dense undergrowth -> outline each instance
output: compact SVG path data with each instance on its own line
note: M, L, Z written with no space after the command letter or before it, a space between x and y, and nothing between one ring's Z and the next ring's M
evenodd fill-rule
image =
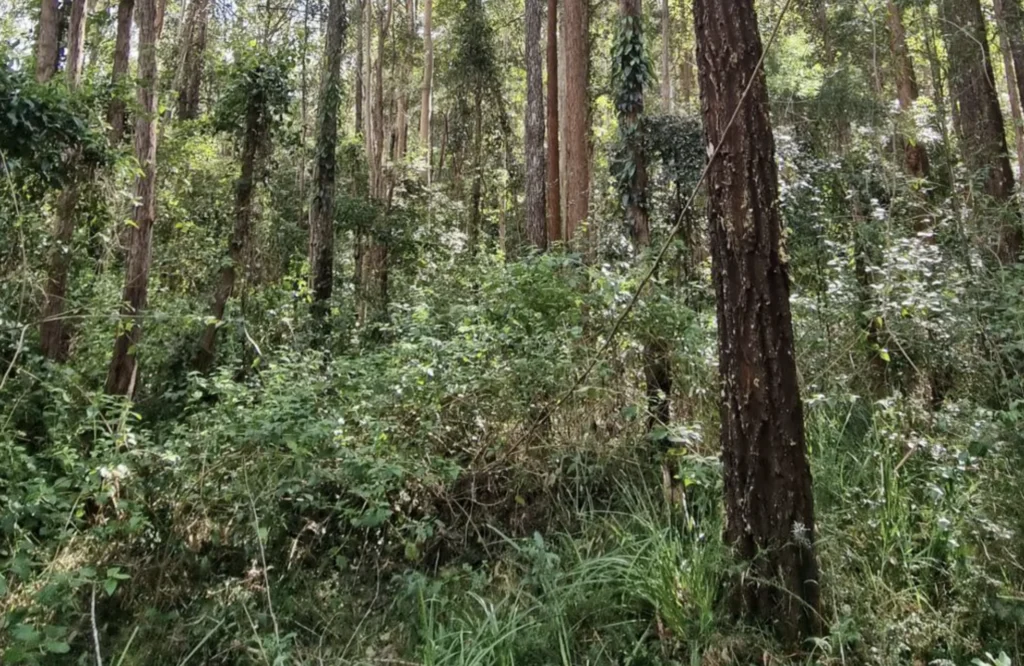
M263 290L276 322L233 322L226 340L234 359L209 376L174 373L200 321L153 316L143 365L153 378L135 405L111 402L98 388L106 324L83 322L77 354L96 363L49 367L23 345L19 328L5 328L7 348L19 350L18 370L4 376L2 441L3 629L4 663L89 663L97 643L110 663L724 664L733 663L1000 663L1019 659L1024 642L1021 558L1020 409L1012 369L1020 316L1016 305L985 293L1005 293L1020 278L1008 271L971 284L952 271L932 271L926 250L882 264L903 277L888 284L904 305L889 333L905 352L888 352L881 385L865 379L877 369L857 331L839 336L852 271L835 263L830 302L794 296L817 504L826 632L797 657L775 647L769 636L731 621L724 591L741 570L722 547L712 311L703 288L662 285L644 303L593 375L539 427L542 405L552 405L594 353L637 278L623 266L584 267L575 258L554 255L448 264L445 280L414 280L391 325L368 340L338 338L332 351L312 352L296 326L305 302L288 288ZM652 327L675 340L676 424L646 434L638 335ZM686 488L684 503L665 502L657 461L666 458ZM943 305L924 321L911 311L914 296ZM941 348L932 346L934 318L953 318ZM947 377L942 401L934 401L931 373ZM176 310L174 291L166 290L156 312ZM987 313L967 309L982 295Z

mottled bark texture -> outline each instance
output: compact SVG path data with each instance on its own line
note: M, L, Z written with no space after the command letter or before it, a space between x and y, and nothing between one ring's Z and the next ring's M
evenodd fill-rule
M81 80L84 64L87 13L89 0L73 0L69 19L65 67L65 76L69 87L76 88Z
M138 110L135 125L134 149L139 168L135 184L136 207L133 213L133 225L130 232L121 309L122 322L117 334L106 381L107 394L130 396L135 390L137 379L137 348L142 336L141 317L147 305L148 281L151 263L151 245L156 212L156 178L158 57L157 46L162 19L160 15L162 4L157 0L138 0L136 10L139 39L137 99Z
M620 20L620 29L629 31L630 37L620 35L620 45L630 50L617 56L616 68L619 73L619 89L616 95L616 112L624 155L632 170L627 190L622 193L627 196L626 211L637 248L647 248L650 244L650 227L647 200L648 177L647 158L641 125L645 107L643 86L646 80L638 75L646 60L643 50L642 0L619 0Z
M543 54L541 41L544 19L545 0L526 0L525 31L525 48L527 97L524 132L524 147L526 166L525 181L525 212L527 237L531 245L541 250L547 248L547 232L545 218L545 180L547 175L545 168L545 133L543 69Z
M195 362L196 369L204 373L209 371L215 362L217 333L221 325L229 298L233 295L238 276L244 265L244 257L251 233L253 214L253 196L258 178L259 165L267 130L266 98L261 95L254 95L247 100L244 135L242 140L241 171L235 186L234 226L225 263L221 266L211 308L211 322L204 328Z
M944 38L948 55L949 83L964 164L981 191L998 203L1008 201L1014 192L1014 179L1006 145L1004 124L991 63L986 28L979 0L942 0ZM992 250L1002 262L1015 262L1021 247L1021 237L1018 220L1012 215L994 215L998 225Z
M887 0L887 13L890 35L890 49L897 92L901 113L901 141L904 153L904 164L907 174L915 178L927 178L929 174L929 161L926 148L917 138L913 113L913 108L918 96L918 87L912 58L907 43L902 10L895 0Z
M57 70L59 51L60 13L58 0L42 0L37 36L36 49L35 77L37 82L44 83L48 81Z
M994 6L997 18L1001 24L1001 29L1005 36L1008 43L1008 48L1012 59L1018 97L1024 101L1024 11L1021 6L1021 0L994 0Z
M191 120L198 117L200 104L200 89L203 70L210 0L192 0L188 6L185 23L182 30L180 70L177 83L177 118L184 120Z
M547 156L546 166L547 172L546 185L547 239L550 244L562 241L560 162L559 84L558 47L558 0L548 0L546 34L547 105L546 112Z
M765 76L757 66L763 50L752 0L694 0L698 71L705 131L709 145L723 145L710 167L707 184L713 277L716 291L720 370L722 383L720 411L727 525L724 538L752 569L738 581L734 600L736 613L774 628L790 644L816 632L819 595L811 476L806 450L802 410L794 356L787 267L779 255L782 238L775 153ZM727 124L738 107L736 124L727 132ZM752 80L749 97L743 102L743 92Z
M120 0L118 7L116 32L111 79L115 93L109 104L107 118L110 128L109 141L112 146L118 146L124 137L126 109L126 105L119 93L118 87L129 71L132 22L135 0Z
M567 242L572 243L579 227L585 224L588 215L590 176L588 72L589 67L588 0L563 0L566 97L564 117L565 144L564 148L566 204L565 237Z
M336 161L339 108L341 100L341 67L346 26L345 0L330 0L319 98L316 149L313 177L313 196L310 207L309 218L310 235L309 244L310 284L314 305L314 315L321 320L326 316L333 288L335 190L336 186Z

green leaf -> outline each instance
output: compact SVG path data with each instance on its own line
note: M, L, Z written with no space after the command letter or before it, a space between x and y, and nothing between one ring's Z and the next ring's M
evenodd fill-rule
M47 641L42 645L47 652L55 654L65 654L70 651L70 647L68 643L61 641Z
M891 362L891 358L888 351L884 348L879 350L879 355L882 360L887 363Z
M108 597L113 595L116 590L118 586L118 581L112 578L108 578L104 583L103 588L106 593Z

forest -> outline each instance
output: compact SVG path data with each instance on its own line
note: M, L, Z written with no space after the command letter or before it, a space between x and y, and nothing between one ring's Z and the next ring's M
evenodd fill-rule
M1015 666L1024 658L1024 0L0 0L0 665L705 666Z

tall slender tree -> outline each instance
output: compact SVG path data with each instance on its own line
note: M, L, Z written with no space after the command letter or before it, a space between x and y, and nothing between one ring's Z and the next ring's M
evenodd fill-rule
M927 150L919 140L914 130L913 107L918 97L918 86L912 58L907 45L902 9L895 0L887 0L887 11L890 36L890 50L899 103L901 112L901 126L905 170L911 176L917 178L927 178L929 174L929 162Z
M66 317L66 301L73 254L71 245L75 228L75 217L81 183L84 174L78 172L77 167L72 166L69 182L58 195L51 247L47 264L47 278L44 288L44 297L40 330L41 351L45 357L57 361L66 361L69 351L69 334ZM66 55L66 83L71 91L78 88L81 80L84 60L87 0L74 0L69 23L69 34ZM72 165L78 161L76 155L71 155Z
M1013 22L1010 18L1019 18L1020 9L1016 2L1005 0L994 0L994 6L998 27L1000 49L1002 56L1014 130L1019 172L1024 176L1024 112L1021 105L1024 92L1024 77L1018 76L1018 70L1024 66L1024 45L1018 45L1021 50L1019 60L1011 39L1024 40L1024 36L1018 35L1014 32L1024 27L1019 21ZM1015 7L1010 12L1006 12L1009 5ZM1017 11L1017 16L1012 15Z
M994 0L995 13L1000 26L1000 31L1007 41L1006 49L1010 54L1012 60L1018 97L1024 102L1024 12L1021 5L1021 0Z
M115 94L108 105L107 120L110 127L109 142L114 146L120 144L124 134L126 110L126 105L118 90L120 84L128 73L130 62L130 53L133 16L135 0L119 0L117 14L116 32L111 77L111 82L115 90Z
M568 242L572 242L579 227L585 223L589 211L590 167L589 134L589 33L588 0L564 0L564 31L566 102L564 113L565 146L564 150L566 179L564 184L566 200L565 237Z
M136 388L137 376L137 351L142 333L141 317L147 305L148 281L151 263L151 246L156 213L156 164L158 101L157 91L158 75L158 58L157 49L162 20L162 3L158 0L138 0L136 11L136 22L139 28L138 57L137 109L135 124L135 156L140 168L135 183L136 204L133 215L133 225L130 232L121 309L122 323L117 333L106 381L107 394L131 396Z
M782 232L778 201L778 180L765 74L758 66L763 52L753 0L694 0L698 71L705 130L709 145L723 147L709 167L707 187L713 278L717 299L719 362L722 384L720 413L727 523L724 536L740 558L750 563L751 572L738 583L734 610L753 619L775 626L781 637L794 643L817 630L818 570L814 549L815 535L814 509L795 359L787 267L780 255ZM728 127L735 112L735 125Z
M525 206L527 237L532 245L539 249L547 248L547 232L545 220L545 135L543 68L543 55L541 40L544 17L544 0L526 0L525 34L526 38L525 52L527 84L527 103L524 132L526 167L526 181Z
M182 28L180 48L179 70L176 76L177 100L177 118L184 120L190 120L198 117L200 102L200 90L204 64L207 35L207 27L211 1L207 0L191 0L188 5L185 22Z
M979 185L982 192L997 202L1007 202L1014 192L1014 178L1008 155L1003 118L996 89L985 22L979 0L942 0L944 42L949 58L949 84L960 141L960 151L972 179ZM1021 249L1021 235L1018 220L1008 215L1000 215L993 250L1002 263L1015 261Z
M345 0L330 0L328 14L318 107L317 137L313 179L313 195L309 215L309 260L311 275L310 283L316 317L325 318L333 290L334 228L338 120L341 98L341 63L343 55L346 26Z
M547 156L546 200L547 218L547 240L551 243L562 241L560 163L559 83L558 48L558 0L548 0L546 34L547 105L546 112Z
M674 95L672 73L672 27L669 0L661 0L660 14L661 30L661 99L663 111L667 113L672 113L674 109Z
M228 301L235 293L239 275L242 272L251 234L254 214L253 200L257 185L262 176L264 157L267 151L273 110L278 97L287 97L279 93L281 79L275 76L279 70L261 67L245 72L234 93L244 96L244 119L241 140L241 158L240 175L235 182L234 223L226 258L220 268L211 308L211 318L200 339L195 365L200 372L208 372L216 359L217 334L222 324Z
M424 54L423 77L421 89L420 124L419 128L420 148L426 152L428 167L428 179L431 148L431 129L432 95L433 65L432 7L432 0L424 0Z

